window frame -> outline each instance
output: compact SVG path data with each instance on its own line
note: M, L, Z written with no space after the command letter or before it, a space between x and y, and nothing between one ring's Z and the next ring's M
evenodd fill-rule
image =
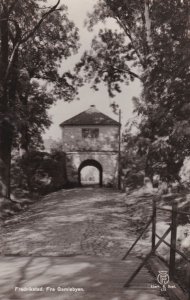
M87 139L97 139L99 136L99 128L82 128L82 138Z

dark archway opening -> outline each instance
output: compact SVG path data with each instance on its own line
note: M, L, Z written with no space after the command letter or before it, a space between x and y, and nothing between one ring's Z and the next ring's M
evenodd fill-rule
M81 186L88 185L92 185L97 184L101 187L103 184L103 169L101 165L98 161L89 159L84 161L83 161L79 167L78 172L78 177L79 185ZM91 168L86 168L88 167L93 167ZM85 170L87 172L82 172Z

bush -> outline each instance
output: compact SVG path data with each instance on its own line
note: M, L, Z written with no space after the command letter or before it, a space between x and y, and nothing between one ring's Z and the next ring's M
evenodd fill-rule
M46 194L55 191L64 187L67 185L66 166L66 160L65 153L59 151L55 151L50 154L46 152L32 151L21 158L17 157L13 160L12 169L12 189L18 192L18 190L27 191L32 195L36 193L39 194Z

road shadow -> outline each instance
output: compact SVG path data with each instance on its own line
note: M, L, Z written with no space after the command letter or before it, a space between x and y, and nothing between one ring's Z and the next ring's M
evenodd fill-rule
M62 300L76 300L80 299L87 300L96 300L100 299L107 300L158 300L163 298L159 296L158 291L153 292L149 286L153 283L153 279L145 268L141 274L137 276L130 289L124 289L123 286L130 274L132 265L137 263L134 257L125 262L119 261L114 261L109 258L102 258L83 256L75 257L1 257L0 260L0 299L7 300L25 299L26 300L47 300L51 299ZM36 291L29 291L30 288L36 288Z

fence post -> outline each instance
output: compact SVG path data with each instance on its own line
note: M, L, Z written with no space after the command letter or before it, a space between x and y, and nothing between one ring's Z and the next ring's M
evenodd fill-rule
M188 261L187 266L187 279L188 293L188 300L190 300L190 264Z
M170 278L173 279L174 279L175 273L175 266L176 250L175 252L176 247L177 229L177 211L178 209L177 202L174 200L172 204L172 216L171 225L171 240L170 255L169 272Z
M157 199L153 198L152 205L152 248L153 254L155 251L153 249L155 248L156 236L156 200Z

